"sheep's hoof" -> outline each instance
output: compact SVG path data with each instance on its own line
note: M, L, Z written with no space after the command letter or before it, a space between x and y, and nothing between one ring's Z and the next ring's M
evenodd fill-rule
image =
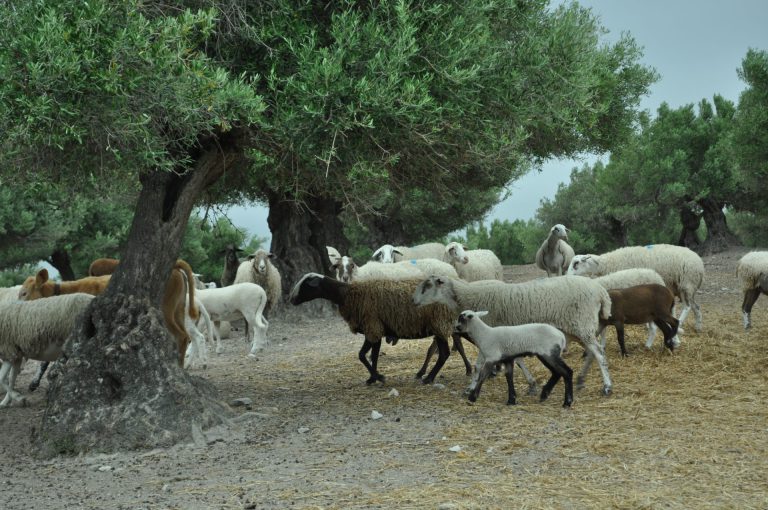
M435 379L428 377L421 379L422 384L428 385L426 384L431 384L435 381L433 380Z
M420 371L415 374L415 378L420 379L424 376L425 371Z
M610 396L612 393L612 388L609 386L604 386L602 392L603 395L606 396Z
M529 385L528 393L526 393L530 396L534 396L538 394L538 386L535 384L531 385Z
M566 400L563 405L563 408L571 408L572 402L572 400Z
M384 381L385 383L385 378L383 375L379 374L375 374L370 377L366 382L367 385L371 385L377 381L381 381L383 385Z
M516 400L514 399L510 399L507 401L507 405L516 405Z
M472 403L476 402L477 398L477 395L473 392L471 392L468 397L469 402L473 402Z

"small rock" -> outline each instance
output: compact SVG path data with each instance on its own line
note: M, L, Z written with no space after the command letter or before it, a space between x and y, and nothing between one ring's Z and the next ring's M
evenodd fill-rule
M111 466L107 465L103 465L97 468L99 472L103 472L112 471L114 468Z
M300 427L299 429L298 427L298 432L301 434L307 433L310 429L307 427Z
M193 422L191 427L192 431L192 438L195 445L200 446L206 446L207 441L202 431L201 426L197 422Z
M170 485L166 483L162 487L162 491L165 492L170 492Z
M398 397L400 394L398 390L394 388L389 392L388 396L393 397Z
M242 398L238 398L231 401L230 405L233 407L245 406L249 406L252 404L252 400L249 398L246 397Z
M462 449L462 447L458 445L456 445L450 448L449 447L449 451L454 452L460 452Z
M443 503L439 504L438 509L439 510L453 510L459 508L456 504L448 502Z
M444 389L447 387L443 384L439 383L434 383L433 386L434 388L439 389Z
M383 414L382 414L375 410L374 409L371 413L371 419L373 420L377 420L383 417Z

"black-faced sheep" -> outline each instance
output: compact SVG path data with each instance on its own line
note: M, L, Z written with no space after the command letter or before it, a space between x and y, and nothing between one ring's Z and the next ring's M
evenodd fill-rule
M340 313L353 333L362 333L365 339L358 356L370 374L367 384L386 379L376 370L382 338L416 339L434 336L438 344L439 354L437 362L430 373L423 379L424 383L432 383L450 354L448 339L452 337L453 331L454 314L448 307L438 304L416 308L411 297L420 280L381 280L359 281L347 284L315 273L308 273L293 288L289 299L293 306L319 298L328 300L337 305ZM370 363L366 356L370 350L371 356Z
M546 400L561 376L565 382L565 397L563 407L570 407L573 400L572 371L560 356L566 345L565 335L559 330L551 325L534 323L515 326L504 326L490 327L480 319L489 312L466 310L459 315L455 328L458 332L466 334L479 350L475 375L470 389L469 400L475 402L480 392L482 384L492 372L498 363L504 363L506 367L506 377L508 385L508 404L512 405L516 404L516 394L513 381L513 373L514 361L520 356L536 356L553 374L542 390L540 401Z
M242 252L243 250L232 244L228 244L221 253L224 255L224 265L220 280L221 287L225 287L233 284L240 264L238 257L238 253Z

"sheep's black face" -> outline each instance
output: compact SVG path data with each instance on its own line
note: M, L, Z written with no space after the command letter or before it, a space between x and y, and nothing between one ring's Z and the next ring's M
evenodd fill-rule
M458 318L456 323L454 325L454 331L459 333L463 333L467 330L468 324L471 319L471 314L461 313Z
M315 273L311 273L304 276L294 287L289 298L289 302L293 305L298 305L303 303L320 297L321 291L321 283L323 276Z

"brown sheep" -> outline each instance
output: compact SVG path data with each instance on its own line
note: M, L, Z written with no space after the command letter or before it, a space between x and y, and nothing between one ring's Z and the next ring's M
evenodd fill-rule
M622 356L627 356L624 340L624 324L643 324L649 322L654 322L664 334L664 343L672 352L679 343L677 336L679 322L672 314L674 303L674 295L666 286L657 284L645 284L623 289L608 290L611 300L611 313L608 319L600 318L600 328L598 335L608 325L615 326Z
M100 276L109 275L113 274L116 268L119 263L119 260L111 258L100 258L95 260L90 264L88 272L89 276Z

